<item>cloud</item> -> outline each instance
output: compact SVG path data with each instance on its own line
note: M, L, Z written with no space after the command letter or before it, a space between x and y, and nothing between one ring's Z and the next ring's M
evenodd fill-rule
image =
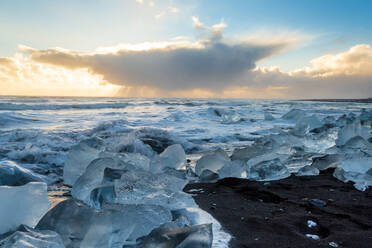
M352 47L347 51L336 54L328 54L314 59L310 61L311 65L310 67L306 67L293 72L293 75L299 74L303 74L308 75L315 77L328 77L342 75L361 75L372 76L372 49L370 45L366 44L361 44Z
M207 27L194 17L194 26L205 33L206 38L196 42L173 42L155 43L153 47L149 42L148 46L141 50L139 45L135 50L133 45L128 47L123 46L118 49L100 49L101 52L87 53L82 53L56 48L44 50L22 49L31 54L32 60L41 63L45 63L60 66L71 69L86 68L92 73L102 75L108 82L119 85L148 87L171 90L185 90L197 88L206 89L223 89L228 85L242 79L245 74L256 67L256 62L279 52L286 47L287 43L280 43L267 45L251 44L243 41L235 42L224 42L222 32L226 25L222 22L211 27Z

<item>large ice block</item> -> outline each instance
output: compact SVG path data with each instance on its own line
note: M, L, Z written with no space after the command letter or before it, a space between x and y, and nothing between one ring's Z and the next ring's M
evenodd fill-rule
M65 248L61 236L57 233L53 231L47 230L37 230L32 228L25 225L20 225L17 230L4 238L0 242L0 247L3 248Z
M154 204L167 207L171 209L175 209L196 206L192 196L182 192L183 188L189 182L187 181L164 173L156 174L144 171L128 171L123 173L120 180L115 180L115 185L116 203L127 204Z
M15 230L19 225L23 224L34 227L43 215L47 212L50 205L47 193L47 184L40 182L31 182L22 186L0 186L0 234L10 231Z
M13 186L18 186L26 184L30 182L44 182L45 178L44 177L33 172L27 169L22 167L16 163L12 161L6 160L2 161L0 161L0 186L2 185Z
M95 210L84 204L73 199L70 199L60 203L46 214L38 223L37 228L42 229L54 230L61 235L65 246L71 248L110 248L121 247L128 242L132 243L138 238L149 234L155 228L162 224L172 220L172 216L169 210L160 206L150 205L106 205L99 211Z
M279 159L273 159L275 160L270 160L261 162L250 167L247 174L247 178L254 180L261 181L279 180L290 176L291 175L289 171L286 166L281 163Z
M181 145L179 144L176 144L169 146L159 155L155 155L152 160L151 162L150 171L155 172L161 172L165 168L181 169L184 166L186 162L186 155Z
M359 120L356 120L351 123L345 125L344 127L340 129L338 133L338 137L336 141L336 145L338 146L342 146L346 144L349 140L357 136L359 136L366 140L368 140L372 135L371 136L371 131L368 127L362 126Z
M216 151L210 152L206 154L198 160L196 164L195 169L196 174L200 176L202 174L203 170L207 169L215 173L218 173L218 170L225 166L225 165L230 163L230 159L226 153L226 152L221 149L217 149Z
M84 140L79 143L71 148L67 156L64 168L63 174L64 182L67 184L72 186L76 181L84 172L86 168L90 163L92 161L97 158L102 148L103 141L98 138L92 138L90 139Z

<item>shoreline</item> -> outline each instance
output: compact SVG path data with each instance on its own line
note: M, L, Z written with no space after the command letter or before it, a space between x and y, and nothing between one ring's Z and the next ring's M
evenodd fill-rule
M278 248L285 247L343 247L368 248L372 243L372 189L368 188L365 192L357 191L351 183L343 183L332 176L333 170L327 170L319 175L298 177L293 175L288 178L276 181L267 182L251 181L244 179L226 178L214 183L197 182L188 184L185 188L184 192L192 192L195 200L201 209L205 210L221 223L222 227L233 236L229 246L233 248L238 247L274 247ZM306 234L319 236L319 241L306 236ZM307 225L308 221L315 222L316 226L311 228ZM320 206L318 201L311 199L318 199L327 205Z

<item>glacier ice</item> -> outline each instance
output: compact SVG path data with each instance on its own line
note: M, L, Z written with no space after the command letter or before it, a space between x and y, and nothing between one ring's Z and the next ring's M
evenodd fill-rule
M165 248L208 248L212 247L213 237L212 228L212 224L201 224L203 225L188 226L175 228L173 227L168 228L166 227L160 227L153 230L149 235L145 237L141 240L139 244L134 245L124 246L124 248L154 248L158 247Z
M62 239L59 234L53 231L47 230L37 230L32 228L25 225L20 225L17 230L4 238L0 240L0 247L5 248L65 248Z
M281 163L279 159L277 157L276 159L265 161L263 161L250 167L247 171L247 178L258 181L266 181L277 180L285 178L290 176L291 175L287 167Z
M66 158L63 174L64 182L67 184L72 186L75 182L84 172L86 168L90 163L92 161L97 158L99 154L102 149L103 141L100 139L96 137L81 141L80 143L72 147L71 148Z
M93 190L102 184L104 184L104 177L106 168L117 169L126 169L127 164L123 163L118 159L106 157L103 158L99 158L92 161L85 170L84 174L79 177L74 184L71 192L72 196L89 204L90 200L90 195ZM113 185L113 183L110 184ZM119 177L120 179L120 174Z
M172 220L172 216L169 210L160 206L152 205L131 205L107 204L99 211L95 210L84 204L73 199L69 199L60 203L48 212L40 221L37 225L38 229L54 230L61 235L65 246L72 248L106 248L121 247L128 242L132 243L138 238L149 234L155 228L162 224Z
M304 116L298 119L296 122L293 132L295 135L300 136L306 135L306 134L315 129L319 128L323 126L323 123L314 115L312 116Z
M42 182L32 182L21 186L0 186L0 197L1 201L0 208L0 234L10 231L15 230L19 225L23 224L34 227L42 216L47 212L50 205L47 193L47 185Z
M115 185L116 203L127 204L154 204L164 206L170 209L175 209L195 206L196 204L191 196L183 192L182 191L184 187L188 182L188 181L163 173L154 174L146 171L128 171L123 173L120 180L115 180Z
M308 166L310 165L303 167L296 173L296 176L314 176L319 175L319 169L313 166Z
M151 171L156 172L161 172L165 168L181 169L185 164L186 162L186 155L181 145L179 144L176 144L169 146L159 155L155 155L152 160L151 163L150 168L151 166Z
M230 163L230 159L226 153L226 152L221 149L216 150L208 153L203 156L198 160L196 164L195 169L196 174L200 176L202 174L203 170L207 169L215 173L218 173L218 170L225 166L225 165Z
M229 177L242 178L246 178L247 176L247 171L246 173L247 167L245 161L235 160L228 164L225 164L219 171L218 176L219 174L219 178L225 178Z
M291 110L282 116L283 119L290 120L299 120L301 118L306 116L306 115L305 111L298 109L293 109Z
M329 168L336 168L340 166L341 164L341 162L340 155L336 154L329 154L319 157L313 158L312 167L314 167L320 170L325 170Z
M22 167L16 163L12 161L6 160L2 160L4 161L0 161L0 185L14 186L18 186L26 184L30 182L44 182L45 178L41 175L39 175L27 169Z
M367 140L371 137L372 137L371 131L368 127L362 126L359 120L356 120L351 123L347 124L339 130L338 135L338 137L336 141L336 145L339 146L345 145L350 139L359 136Z

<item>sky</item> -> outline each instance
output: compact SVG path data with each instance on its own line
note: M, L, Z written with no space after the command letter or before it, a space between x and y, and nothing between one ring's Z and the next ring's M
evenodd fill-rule
M81 96L164 97L216 97L301 99L306 98L359 98L372 97L372 0L315 0L311 1L269 0L111 0L0 0L0 95Z

